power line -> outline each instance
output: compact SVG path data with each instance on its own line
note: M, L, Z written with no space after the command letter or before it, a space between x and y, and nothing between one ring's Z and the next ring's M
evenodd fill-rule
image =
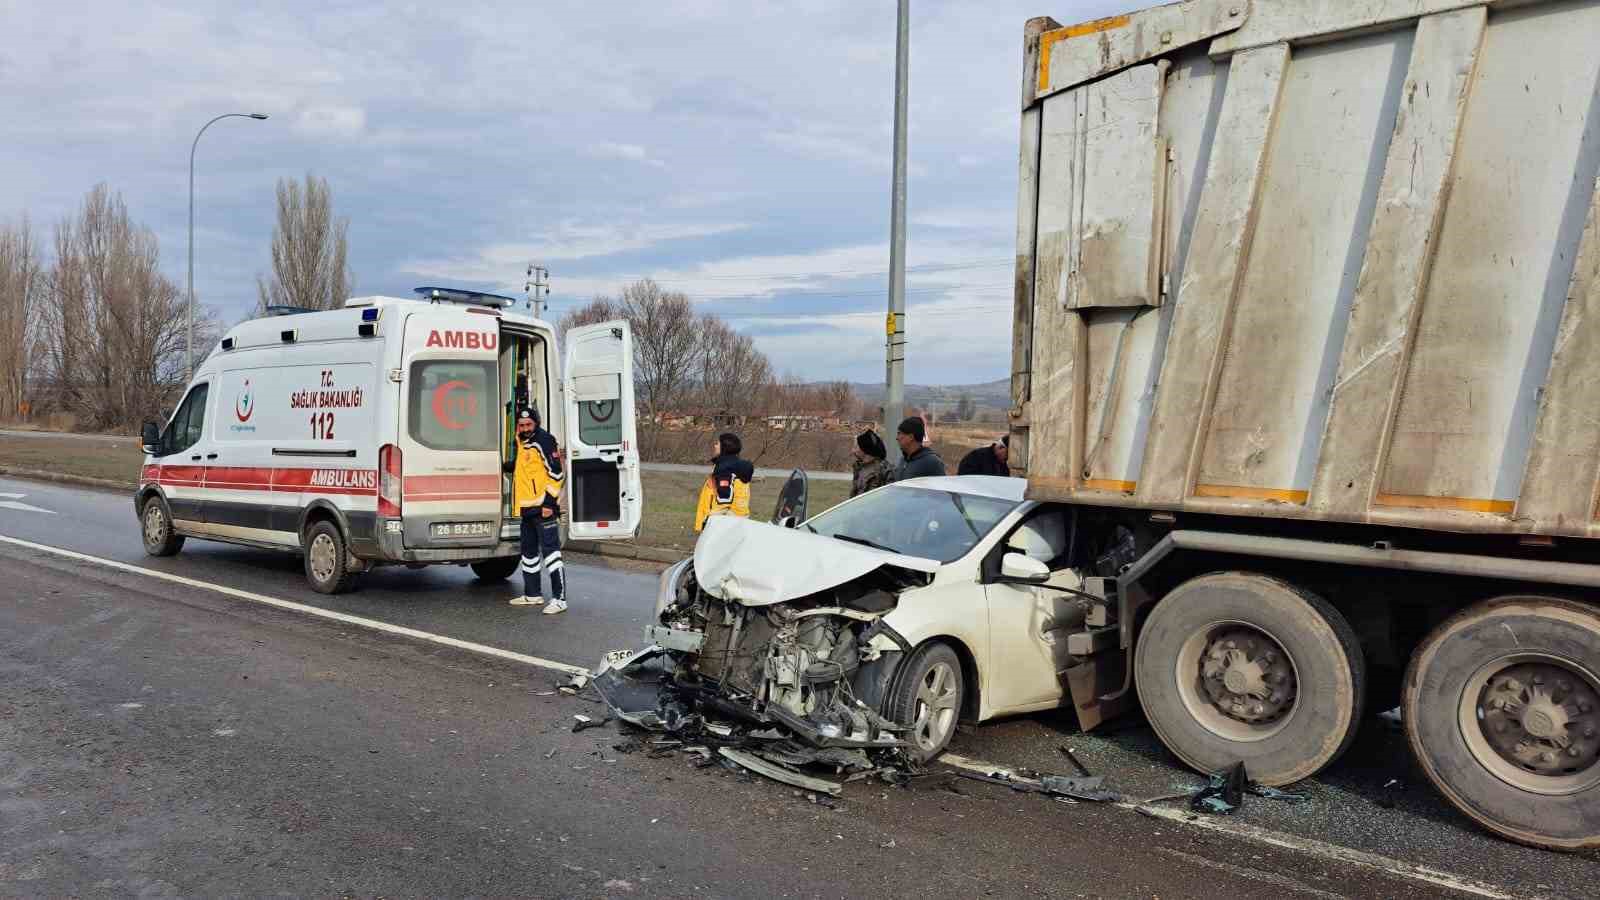
M888 271L884 269L868 270L845 270L818 272L758 273L739 275L721 275L689 276L677 278L657 278L647 273L593 277L610 277L622 282L649 278L660 284L678 284L703 281L735 281L796 279L880 275L887 275ZM907 267L906 272L934 272L1010 266L1014 265L1014 259L991 258L951 263L929 264Z

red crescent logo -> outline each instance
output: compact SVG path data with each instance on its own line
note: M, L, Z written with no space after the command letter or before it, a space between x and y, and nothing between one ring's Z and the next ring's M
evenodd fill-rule
M457 391L471 391L471 384L462 380L454 380L440 385L432 392L431 407L434 418L446 430L458 431L465 429L469 423L461 419L475 416L477 412L477 397L469 393L457 395Z
M236 402L236 416L241 423L248 422L254 411L252 394L250 388L250 383L247 378L243 383L243 388Z

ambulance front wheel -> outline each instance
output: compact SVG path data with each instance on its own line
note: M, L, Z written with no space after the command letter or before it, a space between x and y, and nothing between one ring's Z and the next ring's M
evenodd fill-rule
M185 538L174 531L172 521L165 504L159 496L152 496L146 501L141 514L142 534L145 549L149 555L162 557L176 555L184 545Z
M497 582L506 580L518 570L520 563L520 557L503 557L472 563L471 568L479 580L486 582Z
M346 592L354 586L357 573L350 571L350 561L346 541L336 524L330 521L321 521L312 526L305 535L305 569L307 577L313 589L322 594L336 594Z

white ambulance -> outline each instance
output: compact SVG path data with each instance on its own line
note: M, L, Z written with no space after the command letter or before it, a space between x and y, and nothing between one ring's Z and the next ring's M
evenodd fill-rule
M467 564L485 580L505 579L518 570L519 521L512 507L512 483L501 467L515 453L515 410L531 404L566 451L568 537L589 540L627 540L638 532L642 508L630 331L622 321L572 328L561 357L552 325L515 311L512 298L439 288L418 288L419 299L359 297L337 310L268 316L233 327L204 362L164 428L151 421L144 426L145 461L135 503L148 553L175 555L187 537L300 552L312 587L323 594L349 590L358 574L378 565Z

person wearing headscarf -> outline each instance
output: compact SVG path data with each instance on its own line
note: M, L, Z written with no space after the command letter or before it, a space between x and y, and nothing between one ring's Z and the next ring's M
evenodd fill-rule
M889 483L892 471L886 460L887 452L885 443L874 430L868 429L856 437L856 445L852 451L853 457L851 498Z

